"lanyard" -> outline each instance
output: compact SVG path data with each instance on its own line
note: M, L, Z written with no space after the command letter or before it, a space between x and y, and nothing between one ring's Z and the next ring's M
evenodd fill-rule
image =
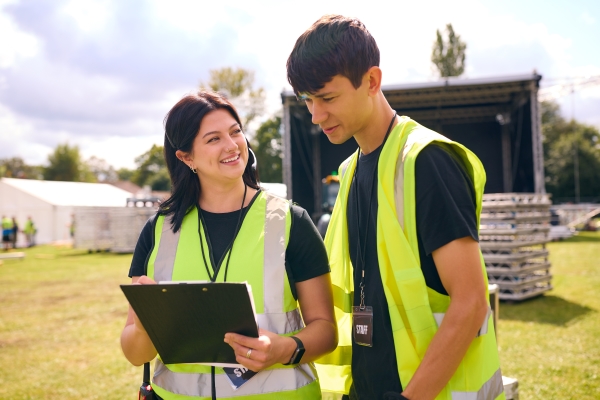
M364 302L365 272L365 261L366 246L368 234L368 229L365 229L363 244L361 249L360 214L358 206L358 180L355 179L359 168L359 160L357 159L356 167L354 171L353 180L355 180L356 187L354 192L355 194L354 198L357 215L357 263L359 262L361 271L361 280L359 285L360 289L360 309L364 310L365 306ZM382 149L377 156L376 165L369 198L369 203L366 220L368 225L371 209L373 196L373 192L375 189L377 181L378 163ZM387 130L381 147L384 146L390 133L397 114L395 111ZM360 146L357 153L360 157Z
M207 226L201 209L199 207L200 216L203 226L199 229L200 241L200 245L202 252L202 256L205 268L209 277L211 282L215 282L220 268L214 261L212 251L209 252L210 259L213 266L217 268L213 275L211 273L206 259L204 247L202 241L202 230ZM238 219L236 227L233 238L231 242L230 246L228 246L229 252L227 258L224 276L224 282L226 282L229 263L233 249L234 242L241 228L241 223L243 211L243 206L245 201L247 190L247 185L244 184L244 193L241 206L240 207ZM207 245L212 249L209 236L207 229L206 233L206 237Z

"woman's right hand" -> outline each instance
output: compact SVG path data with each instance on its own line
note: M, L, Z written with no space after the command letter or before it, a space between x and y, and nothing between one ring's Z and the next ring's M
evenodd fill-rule
M139 366L153 359L157 353L147 333L133 309L129 304L127 320L121 336L121 346L126 358L135 366ZM132 277L132 284L156 284L156 282L147 276L141 276L137 277Z
M144 275L142 276L140 276L137 281L134 282L134 284L156 284L157 282L150 278Z
M138 284L142 285L151 284L156 284L157 282L150 278L144 275L145 276L141 276L136 280L134 280L133 284ZM146 331L142 324L137 315L130 306L130 309L133 315L135 328L145 333Z

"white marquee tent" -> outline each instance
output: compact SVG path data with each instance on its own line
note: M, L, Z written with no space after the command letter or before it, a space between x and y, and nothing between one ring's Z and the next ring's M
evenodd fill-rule
M70 238L69 232L72 216L78 209L93 207L125 207L128 199L132 194L109 184L93 183L50 181L4 178L0 178L0 216L16 217L20 229L23 229L27 217L31 216L37 228L36 243L41 244L66 240ZM23 245L24 235L19 235L19 244Z

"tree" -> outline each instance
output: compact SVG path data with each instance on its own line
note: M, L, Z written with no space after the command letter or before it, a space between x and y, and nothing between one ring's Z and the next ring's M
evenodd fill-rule
M117 180L117 174L113 166L109 165L104 159L100 159L95 156L91 156L85 163L90 172L95 176L98 182L113 182Z
M582 197L597 201L600 196L600 177L596 171L600 171L600 133L597 128L580 123L574 120L566 121L560 114L560 107L554 102L542 102L541 106L545 169L546 173L546 188L556 202L567 201L579 201Z
M459 76L464 72L465 66L465 52L467 45L460 38L460 36L456 35L451 24L446 24L446 38L443 38L439 30L436 30L436 34L437 38L433 45L431 60L439 72L441 77Z
M118 169L116 172L119 181L130 181L135 171L131 169L128 169L123 167L123 168Z
M53 153L48 156L49 165L43 169L43 176L45 180L60 181L89 182L95 182L96 178L90 171L86 164L82 162L78 146L71 147L67 144L62 145L58 145Z
M153 145L150 150L135 158L135 162L137 166L131 177L131 181L142 187L148 185L154 190L170 190L170 179L166 179L169 175L163 153L164 149L163 146Z
M7 177L19 178L24 179L43 179L43 168L39 166L35 166L27 165L22 158L18 157L12 157L14 158L4 159L0 160L0 176Z
M259 127L253 139L253 150L257 158L258 169L261 181L265 182L282 183L282 146L280 129L281 123L281 117L277 116L266 121Z
M265 109L265 93L263 88L254 89L254 72L252 71L240 68L234 69L230 67L223 68L210 71L210 78L208 84L201 84L201 87L207 87L214 91L220 92L226 95L235 106L240 116L243 126L246 127L253 121L264 113Z

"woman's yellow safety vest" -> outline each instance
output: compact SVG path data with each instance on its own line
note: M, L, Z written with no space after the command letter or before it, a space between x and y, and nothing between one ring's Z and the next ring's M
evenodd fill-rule
M296 302L291 292L285 268L285 254L291 225L290 206L289 201L261 191L246 214L232 250L227 276L229 282L247 282L251 285L259 328L265 329L281 335L293 335L305 327ZM147 275L157 281L210 280L203 262L200 243L198 210L194 208L184 217L180 231L173 233L169 220L157 215L154 246L148 261ZM290 366L278 364L258 373L235 391L221 367L215 368L216 393L218 398L265 399L321 399L320 389L313 363ZM166 400L175 399L211 399L211 367L197 364L164 364L157 356L152 385L157 394ZM201 243L207 255L210 250L203 234ZM219 270L216 281L223 282L224 267ZM200 334L198 340L203 340Z
M450 298L427 287L420 265L416 225L415 182L414 173L416 156L429 143L434 142L447 150L464 165L474 184L478 226L485 180L485 172L480 161L471 151L439 134L424 127L407 117L400 117L400 122L391 132L382 150L378 164L378 176L377 251L383 287L388 305L400 379L404 388L408 385L418 367L450 304ZM352 351L352 310L354 290L353 269L350 259L346 212L349 191L358 156L358 151L344 162L340 168L342 178L338 195L325 239L326 248L329 256L339 337L338 349L316 362L324 399L340 399L343 394L348 394L352 381L351 371ZM436 399L451 400L484 400L505 399L492 315L490 308L485 322L453 376ZM481 264L487 292L487 276L482 255Z

